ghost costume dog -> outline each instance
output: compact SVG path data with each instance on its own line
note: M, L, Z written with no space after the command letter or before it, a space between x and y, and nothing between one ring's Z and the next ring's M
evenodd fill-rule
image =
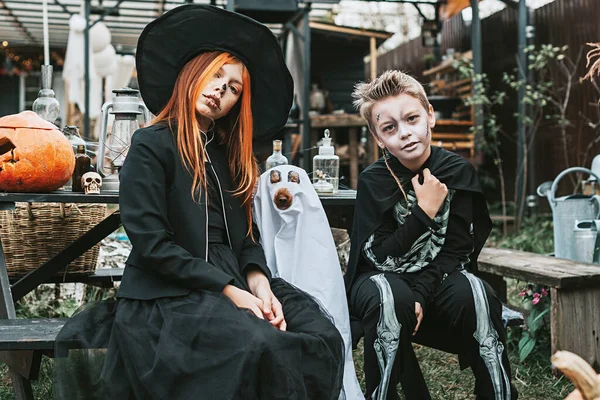
M254 217L260 231L260 240L266 256L268 266L274 277L279 277L311 295L323 306L332 317L344 340L345 347L344 390L347 399L364 399L356 375L352 355L349 316L343 279L336 248L325 212L306 172L300 168L288 165L281 165L273 168L262 174L254 201Z

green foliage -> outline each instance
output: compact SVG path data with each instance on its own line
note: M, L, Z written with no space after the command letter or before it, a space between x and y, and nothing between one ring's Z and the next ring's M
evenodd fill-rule
M56 298L54 285L41 285L35 290L27 295L17 303L15 307L17 318L66 318L71 316L77 308L77 304L75 300L71 298L58 300Z
M506 203L506 191L501 152L502 140L507 139L514 141L517 135L504 133L502 125L495 114L494 110L504 106L509 94L518 92L523 95L522 102L525 106L525 111L522 115L520 110L513 115L523 123L523 160L522 166L515 169L516 177L523 176L523 179L514 179L521 187L515 187L515 194L525 192L527 187L528 149L534 145L537 132L543 126L545 130L548 126L558 128L564 147L567 148L567 129L574 125L567 118L567 109L577 67L566 55L568 46L558 47L551 45L528 46L525 50L528 61L527 71L522 66L512 73L504 73L502 80L504 87L492 90L486 74L475 74L471 60L456 60L453 65L458 71L461 78L468 78L473 80L473 95L465 100L465 104L477 106L475 120L483 120L483 124L476 124L472 129L475 134L477 149L484 152L496 170L502 202ZM517 230L521 229L522 215L516 211L525 207L522 202L515 211ZM565 149L566 167L569 166L568 153ZM485 183L487 189L492 185L488 178ZM530 75L534 76L531 82L526 78Z
M526 322L526 327L522 329L511 332L510 340L514 342L518 341L517 347L520 361L522 362L530 356L534 350L545 352L549 352L550 344L549 314L550 308L550 298L548 288L530 284L525 288L520 291L519 296L521 297L524 308L529 311Z
M45 400L54 399L53 376L53 372L54 360L44 356L42 359L40 368L39 377L37 380L32 381L33 397L35 399L41 399ZM7 364L0 363L0 399L5 400L14 400L15 398L14 392Z
M506 235L503 235L500 228L495 225L486 244L491 247L505 248L531 252L539 254L548 254L554 252L553 231L553 223L551 219L547 217L528 217L524 219L520 230L512 232Z
M547 288L528 283L524 289L520 289L517 298L521 299L521 305L528 313L525 327L514 327L509 330L507 339L508 343L518 355L521 363L536 353L550 357L550 341L549 318L550 300ZM495 227L487 242L487 246L513 249L542 254L547 254L553 252L553 224L551 219L547 217L530 217L524 219L520 231L502 235L499 228Z

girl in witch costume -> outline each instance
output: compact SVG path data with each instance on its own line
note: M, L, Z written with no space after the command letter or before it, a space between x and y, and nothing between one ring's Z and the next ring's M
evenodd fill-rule
M353 94L356 105L384 154L382 158L364 170L359 177L350 259L345 279L348 292L355 342L364 334L364 366L368 396L373 399L399 399L396 388L399 382L407 399L426 399L430 397L413 350L412 341L459 355L461 367L471 366L476 379L475 390L478 399L517 399L517 394L512 384L501 314L501 303L489 286L474 275L477 257L490 231L491 223L482 191L474 167L461 156L430 144L435 117L422 86L413 78L398 71L388 71L370 83L358 83Z
M61 334L61 341L76 340L95 346L107 344L108 349L96 389L109 399L339 399L342 382L344 343L336 328L313 300L279 278L272 280L252 217L252 191L258 178L258 167L252 153L252 139L269 137L284 126L292 101L293 84L276 39L267 27L239 14L204 5L179 6L148 25L140 36L136 56L140 92L148 108L157 116L151 125L135 132L128 155L120 173L120 211L123 225L133 245L115 303L103 303L75 316Z

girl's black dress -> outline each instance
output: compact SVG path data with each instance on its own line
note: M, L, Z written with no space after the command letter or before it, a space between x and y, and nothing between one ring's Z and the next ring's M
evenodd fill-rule
M165 399L338 399L342 384L343 360L343 343L338 331L314 301L307 295L280 279L271 279L272 291L282 304L288 329L283 333L247 310L239 308L221 292L206 290L192 290L186 295L163 297L145 300L122 297L103 302L72 317L61 333L59 344L77 343L78 347L107 347L105 360L98 362L100 352L91 350L71 350L68 358L57 358L56 398ZM208 180L208 262L232 278L231 284L249 291L238 259L230 243L225 211L231 196L229 192L220 188L231 184L228 174L217 175L218 168L213 169L207 162ZM226 165L226 149L214 141L209 142L207 149L213 165ZM78 365L81 361L90 374L84 377ZM81 397L74 397L74 387L78 387Z

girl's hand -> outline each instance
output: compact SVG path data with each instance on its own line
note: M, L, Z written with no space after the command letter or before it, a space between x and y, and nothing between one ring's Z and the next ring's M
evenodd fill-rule
M227 284L223 290L222 293L232 300L238 307L242 308L246 308L250 310L260 319L264 319L262 310L263 306L263 302L258 298L244 290L242 290L232 285Z
M287 325L283 313L282 306L271 290L270 285L267 278L261 270L253 269L247 273L247 281L252 294L261 300L262 305L261 310L268 321L275 327L282 331L286 331Z
M411 179L419 207L432 219L433 219L439 210L448 193L448 190L445 184L441 183L436 177L431 174L430 170L426 168L423 171L423 184L419 184L419 176L417 175Z

